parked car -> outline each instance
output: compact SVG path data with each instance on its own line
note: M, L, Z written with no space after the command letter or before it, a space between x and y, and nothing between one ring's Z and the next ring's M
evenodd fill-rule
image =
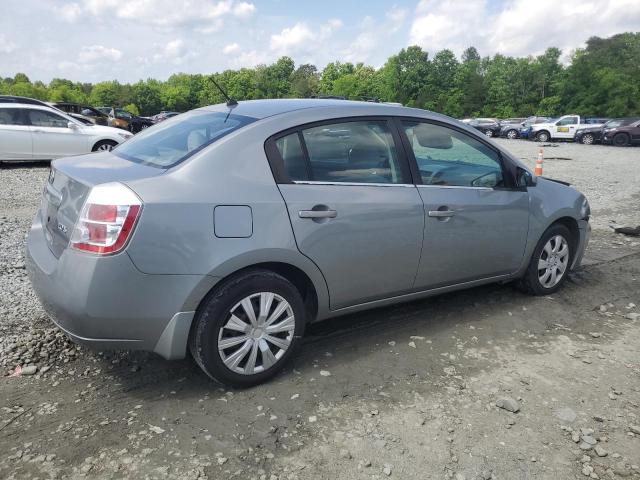
M526 119L527 118L506 118L508 119L503 119L498 121L501 127L507 126L508 125L519 124L523 123Z
M501 137L505 137L511 139L522 138L527 138L531 126L535 124L549 121L549 117L531 116L518 123L508 123L501 126L500 135Z
M159 113L150 118L155 123L157 123L173 117L180 114L177 112L167 111L163 111Z
M627 146L640 144L640 117L626 119L619 125L609 125L603 129L603 134L602 143L607 144L611 144L615 146Z
M0 161L23 160L48 160L64 156L83 154L88 152L109 150L133 135L128 132L124 132L110 127L84 124L63 112L51 107L37 104L5 103L0 98Z
M589 145L602 142L603 132L605 129L609 129L635 122L640 118L618 118L606 121L603 125L585 126L576 131L574 139L575 142Z
M77 119L82 118L87 120L91 123L99 125L109 126L109 116L99 110L89 106L70 102L52 102L50 105L63 111Z
M563 116L553 121L532 125L531 131L528 138L536 141L543 142L556 139L569 139L573 140L577 131L586 125L601 126L603 123L590 123L604 119L587 119L575 114Z
M113 126L127 130L135 134L155 124L152 120L134 115L124 109L105 107L98 107L98 110L108 115L112 122Z
M33 105L37 105L47 107L51 106L47 103L40 100L27 97L8 95L0 95L0 103L16 103Z
M481 118L475 118L477 119L472 119L466 124L482 132L486 136L490 137L499 136L501 127L497 120L493 119Z
M571 269L579 265L589 238L589 205L582 194L562 182L534 176L522 162L475 130L445 116L417 109L364 102L286 99L238 102L232 109L224 105L201 108L165 121L161 128L148 129L110 152L55 161L27 242L27 269L35 291L54 322L76 342L98 348L151 350L168 359L184 358L188 347L198 365L212 378L234 386L253 386L275 375L299 345L307 324L339 315L492 282L518 281L527 292L546 296L560 289Z

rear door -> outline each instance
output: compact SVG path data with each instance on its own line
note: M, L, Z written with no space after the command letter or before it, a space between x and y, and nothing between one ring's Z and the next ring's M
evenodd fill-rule
M557 121L554 128L555 132L551 133L554 138L574 138L577 128L579 124L579 117L575 116L567 116Z
M22 108L0 108L0 160L28 160L32 159L32 135L29 127L25 123Z
M419 289L429 289L512 273L521 265L527 237L529 217L529 196L526 190L511 188L510 174L503 166L503 161L498 151L476 137L447 125L416 120L399 120L403 140L417 170L416 175L421 184L417 186L425 207L425 226L423 248L415 285Z
M336 309L403 293L412 288L420 256L424 223L422 200L411 180L407 162L402 149L397 148L399 138L391 122L384 118L335 120L294 129L272 138L267 143L267 152L286 204L299 250L317 264L326 279L330 295L330 307Z
M52 159L64 156L81 154L89 152L89 139L80 126L74 129L68 127L69 120L66 118L52 111L36 109L26 109L26 114L33 137L33 158L38 159Z

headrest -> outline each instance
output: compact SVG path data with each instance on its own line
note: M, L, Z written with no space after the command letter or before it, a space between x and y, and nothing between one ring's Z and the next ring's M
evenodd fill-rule
M196 130L189 133L187 140L187 148L189 152L199 147L206 142L206 136L200 131Z
M436 126L424 124L419 124L413 127L413 132L418 142L422 147L438 149L449 149L453 147L451 135L444 130L443 128Z

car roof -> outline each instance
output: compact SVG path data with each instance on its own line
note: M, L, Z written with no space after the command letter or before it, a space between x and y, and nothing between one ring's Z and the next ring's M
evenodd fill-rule
M375 115L380 115L381 108L388 111L390 115L398 114L399 109L406 110L413 110L395 105L373 102L327 99L267 99L259 100L239 101L237 105L231 107L233 114L245 116L259 119L309 108L343 107L347 110L360 109L366 115L367 110L376 111ZM199 110L212 111L221 111L228 112L230 107L225 104L218 104L200 108Z

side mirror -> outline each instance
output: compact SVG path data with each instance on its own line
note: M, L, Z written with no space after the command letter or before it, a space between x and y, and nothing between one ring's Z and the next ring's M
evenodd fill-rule
M531 187L535 186L537 182L535 177L528 171L522 168L518 167L517 172L516 185L519 187Z
M69 121L67 124L68 128L72 130L76 130L78 129L78 125L73 122Z

